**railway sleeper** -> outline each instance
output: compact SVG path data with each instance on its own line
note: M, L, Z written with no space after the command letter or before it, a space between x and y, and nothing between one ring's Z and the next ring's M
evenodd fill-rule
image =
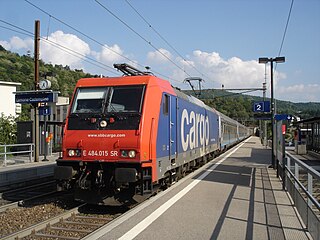
M76 232L74 231L81 233L86 233L88 234L92 232L92 230L90 229L82 229L70 228L62 227L52 226L48 226L50 227L46 227L46 231L50 230L59 231Z
M82 238L83 237L75 237L67 236L53 235L44 233L40 233L36 232L33 234L31 235L35 237L46 238L58 239L73 240L78 240Z
M73 213L71 215L71 219L73 219L73 220L77 218L80 219L94 220L103 221L110 221L114 219L112 218L105 218L101 217L87 216L75 215L77 214Z
M99 227L103 225L104 224L95 223L91 223L79 222L73 221L66 219L61 222L62 223L72 224L75 225L88 226Z

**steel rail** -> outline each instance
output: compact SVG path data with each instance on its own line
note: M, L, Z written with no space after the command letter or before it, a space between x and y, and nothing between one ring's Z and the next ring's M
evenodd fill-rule
M56 223L57 223L63 219L73 216L71 215L79 213L79 208L80 208L86 205L87 204L81 204L81 205L77 207L60 214L52 218L36 224L17 232L13 233L9 235L5 236L2 237L3 240L13 240L25 237L29 235L35 234L36 232Z

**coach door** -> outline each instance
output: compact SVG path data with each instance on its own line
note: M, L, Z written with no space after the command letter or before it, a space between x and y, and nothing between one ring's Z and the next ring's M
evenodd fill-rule
M170 157L171 165L175 165L176 154L177 150L177 98L173 96L168 95L169 99L168 98L169 102L169 153Z

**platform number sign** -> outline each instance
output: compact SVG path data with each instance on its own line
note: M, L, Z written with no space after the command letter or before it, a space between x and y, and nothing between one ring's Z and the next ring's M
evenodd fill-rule
M256 112L270 112L270 101L262 101L258 102L254 102L253 111Z
M254 105L254 112L264 112L264 102L255 102Z
M39 112L39 115L43 115L46 116L51 114L51 110L50 106L43 106L38 108Z

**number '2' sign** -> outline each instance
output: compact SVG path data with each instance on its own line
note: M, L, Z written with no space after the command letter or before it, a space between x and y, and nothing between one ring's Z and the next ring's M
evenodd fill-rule
M270 102L268 101L262 101L260 102L254 102L253 111L256 112L270 112Z

